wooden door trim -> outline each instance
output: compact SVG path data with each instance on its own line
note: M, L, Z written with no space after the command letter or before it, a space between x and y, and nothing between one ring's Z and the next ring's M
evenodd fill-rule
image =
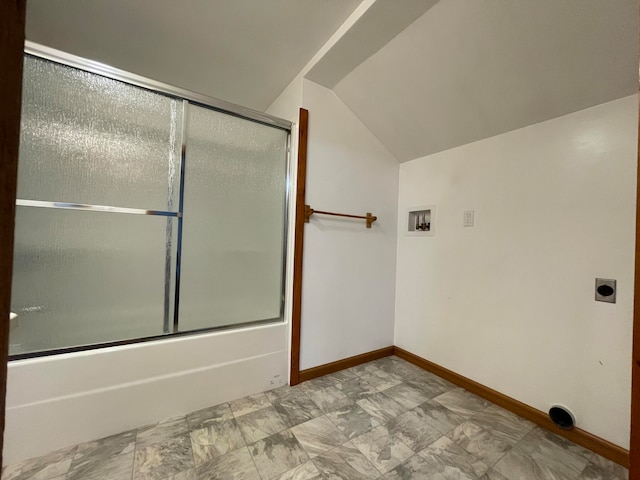
M289 382L291 386L296 385L300 382L300 352L301 330L302 284L305 213L306 168L307 160L308 116L308 110L300 107L298 129L298 153L295 216L295 226L293 282L293 291L291 327L291 361Z
M635 250L634 295L634 304L632 344L633 344L632 363L631 415L630 456L630 463L629 480L640 480L640 117L638 117L638 154L636 196L636 227Z
M23 53L25 34L25 20L26 0L6 0L0 3L0 73L0 94L1 98L0 119L0 246L0 335L0 465L2 465L2 456L5 420L7 367L10 324L9 317L11 294L17 171L20 131Z

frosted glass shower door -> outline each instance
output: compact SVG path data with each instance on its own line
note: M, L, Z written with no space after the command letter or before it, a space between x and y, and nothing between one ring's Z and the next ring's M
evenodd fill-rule
M19 315L11 322L10 355L17 355L112 342L171 333L173 328L173 280L175 276L177 214L183 102L179 100L98 75L27 55L24 62L22 121L18 181L13 282L11 311Z
M18 198L25 199L113 206L157 210L177 210L178 177L181 137L182 101L152 92L118 81L35 57L25 56L18 186Z
M278 321L283 319L289 122L59 52L33 48L25 50L21 131L11 311L19 316L10 320L10 354L13 360L161 338L171 335L265 321Z
M179 303L179 330L184 331L226 326L282 318L287 170L287 131L243 119L213 110L191 105L187 117L187 139L184 178L184 191Z
M163 303L165 292L166 219L159 217L17 206L16 214L14 276L12 292L12 311L19 313L10 334L10 353L17 354L50 350L158 335L163 333Z

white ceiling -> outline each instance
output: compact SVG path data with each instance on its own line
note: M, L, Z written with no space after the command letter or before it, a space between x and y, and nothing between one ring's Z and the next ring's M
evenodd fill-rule
M27 0L27 39L170 84L262 111L266 109L359 4L360 0L56 0Z
M396 0L375 0L357 20L319 60L304 77L333 90L335 85L356 67L384 46L398 34L435 4L439 0L402 0L402 4Z
M378 51L337 82L333 90L400 161L406 161L553 118L635 93L638 88L638 0L441 0ZM345 70L340 63L335 62L336 73ZM336 83L335 75L325 74L331 83Z
M638 0L156 0L27 0L27 39L174 85L259 110L265 110L357 7L363 13L305 76L332 89L400 161L405 161L513 130L635 93L638 87Z

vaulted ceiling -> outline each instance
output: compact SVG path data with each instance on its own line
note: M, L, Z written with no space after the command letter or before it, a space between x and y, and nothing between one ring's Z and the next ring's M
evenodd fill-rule
M638 0L184 0L28 0L27 39L158 80L260 110L265 110L337 30L343 34L310 69L304 76L333 90L400 161L405 161L537 123L635 93L638 87Z
M441 0L437 2L425 2L434 5L385 45L338 79L328 73L323 74L331 82L325 82L400 161L406 161L570 113L635 93L638 89L638 0ZM325 63L324 69L344 70L337 61L335 67ZM322 76L310 75L311 80L323 83Z
M27 0L27 39L39 43L193 91L259 110L266 109L359 4L360 0Z

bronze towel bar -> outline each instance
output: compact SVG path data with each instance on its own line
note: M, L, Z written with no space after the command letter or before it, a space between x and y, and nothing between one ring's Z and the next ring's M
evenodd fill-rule
M366 216L362 216L331 212L316 210L312 209L309 205L305 205L305 223L309 223L309 219L314 213L335 216L351 218L364 219L366 220L366 228L371 228L371 226L378 218L367 211Z

